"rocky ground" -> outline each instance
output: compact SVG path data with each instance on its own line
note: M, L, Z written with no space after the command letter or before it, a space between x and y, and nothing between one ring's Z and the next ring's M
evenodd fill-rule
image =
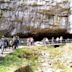
M52 50L53 49L49 50L45 47L45 49L44 50L40 50L40 57L38 61L40 65L35 72L71 72L72 70L72 49L71 44L67 44L63 46Z

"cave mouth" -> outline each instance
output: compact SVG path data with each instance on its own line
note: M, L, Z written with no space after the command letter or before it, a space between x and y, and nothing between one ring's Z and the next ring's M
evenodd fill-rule
M30 66L28 65L23 67L22 67L18 69L15 71L13 72L33 72Z
M52 39L53 36L56 40L57 37L63 36L64 39L71 38L72 38L72 34L68 33L66 29L36 29L32 31L32 32L24 34L23 33L19 33L17 34L20 38L24 38L33 37L34 39L34 41L40 41L45 37L49 38L47 39Z
M34 38L34 41L40 41L45 37L49 38L47 39L52 39L53 36L56 40L57 37L63 36L64 39L68 39L66 38L72 39L72 34L69 33L69 31L68 33L66 29L56 28L57 29L53 28L55 29L33 29L31 32L23 33L22 32L14 34L17 35L21 38L25 38L32 37ZM9 35L11 34L5 31L0 31L0 36L1 38L3 34L5 37L12 38L14 36ZM6 33L5 34L5 32L6 32Z

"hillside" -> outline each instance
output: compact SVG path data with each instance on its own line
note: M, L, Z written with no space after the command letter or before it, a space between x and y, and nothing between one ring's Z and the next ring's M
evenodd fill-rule
M4 58L0 58L0 72L72 72L72 48L71 44L65 44L67 45L63 45L59 47L55 48L52 46L34 46L26 47L26 46L16 50L12 53L11 53Z

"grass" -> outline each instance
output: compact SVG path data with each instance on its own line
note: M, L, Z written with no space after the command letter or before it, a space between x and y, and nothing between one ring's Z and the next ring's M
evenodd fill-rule
M16 50L12 53L11 53L4 58L0 60L0 72L7 72L13 67L11 66L16 67L20 67L24 64L30 64L31 66L35 66L35 61L37 60L38 56L37 54L33 52L33 50L26 48L22 48L24 49L18 49ZM25 55L24 57L22 56ZM25 58L25 56L26 56L26 57Z
M72 68L69 67L64 64L66 63L63 63L59 60L57 59L59 58L63 55L64 51L63 53L62 48L65 46L61 46L57 48L55 48L52 46L34 46L30 48L29 47L25 47L21 49L17 49L12 53L9 54L5 57L0 60L0 72L13 72L13 69L15 69L15 70L23 66L24 65L28 65L26 64L30 65L31 69L32 67L33 72L35 72L35 69L36 71L38 66L39 68L40 63L39 65L38 61L40 57L40 52L43 51L48 52L50 55L50 60L53 62L51 64L52 68L57 69L62 69L63 71L64 72L71 72L72 70ZM70 52L72 52L71 49L72 51L72 47L69 45Z

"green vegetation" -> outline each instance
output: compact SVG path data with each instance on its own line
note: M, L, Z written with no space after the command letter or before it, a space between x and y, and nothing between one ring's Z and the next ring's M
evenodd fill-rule
M11 53L4 58L1 58L0 63L0 72L9 72L10 70L14 70L10 68L17 68L22 67L23 63L25 65L26 64L30 64L31 66L35 66L35 62L38 58L38 54L32 50L28 49L29 48L26 48L22 49L18 49L12 53Z
M35 3L34 2L31 6L35 7L39 6L43 6L42 5Z
M63 46L57 47L59 48L55 48L52 46L33 46L29 47L27 46L23 48L17 49L12 53L11 53L5 57L3 58L0 57L0 72L13 72L20 68L23 69L20 67L23 67L25 65L29 65L32 70L33 71L27 71L30 72L34 72L38 69L37 68L41 66L40 60L41 58L41 53L44 52L49 54L50 56L49 55L49 59L51 62L51 67L56 70L57 69L62 69L63 71L64 72L71 72L72 70L72 68L67 66L66 63L66 59L63 63L62 60L58 60L61 58L63 57L61 56L66 55L63 53L65 53L64 49L62 49L66 46L64 44ZM67 45L66 47L68 47L66 50L70 49L68 50L70 50L69 53L70 55L72 52L72 46L71 48L69 44L69 47Z
M38 13L45 15L49 17L54 16L54 13L49 10L44 10L46 9L39 11Z

